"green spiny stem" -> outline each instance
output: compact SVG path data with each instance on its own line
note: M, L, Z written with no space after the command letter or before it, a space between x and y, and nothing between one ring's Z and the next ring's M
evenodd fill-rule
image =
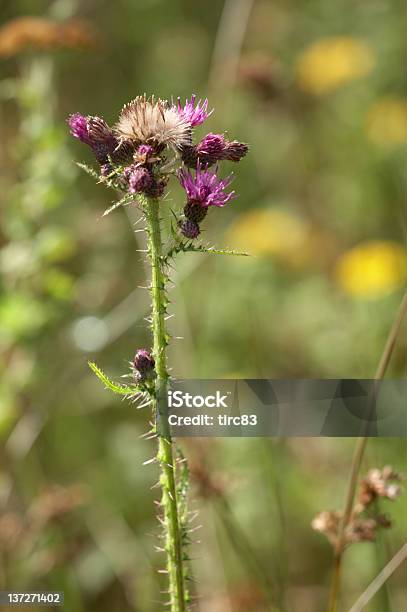
M158 201L154 199L148 199L145 206L148 236L148 248L152 271L151 289L152 303L152 317L153 351L157 376L156 395L153 401L153 409L157 417L158 439L158 450L157 457L161 467L160 483L162 490L163 521L165 532L165 547L167 558L167 567L169 582L171 612L186 612L186 596L182 536L178 510L177 492L175 478L175 466L172 441L168 421L168 410L166 400L166 386L168 378L166 363L166 347L168 343L168 337L165 326L165 318L167 302L165 291L165 275L162 268L162 243Z

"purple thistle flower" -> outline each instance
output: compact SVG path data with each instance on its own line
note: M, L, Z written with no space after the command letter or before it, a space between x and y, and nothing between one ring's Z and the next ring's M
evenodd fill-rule
M229 141L221 134L208 133L196 146L183 147L182 158L185 164L189 167L196 167L196 163L199 161L200 165L204 167L208 167L222 160L227 160L237 162L246 155L249 146L238 141Z
M88 119L79 113L76 113L71 115L68 119L68 123L70 128L71 135L85 143L91 146L91 140L88 133Z
M187 238L191 239L195 239L200 233L200 229L198 223L195 222L189 219L185 219L185 220L180 221L179 225L181 233Z
M146 349L139 349L136 353L133 362L134 374L137 382L143 382L156 376L154 371L155 365L155 361L150 351Z
M143 192L149 190L152 184L152 177L150 172L146 168L142 167L137 167L131 166L125 170L125 175L128 180L129 186L129 192L133 194Z
M196 96L194 93L189 101L187 98L183 107L180 98L178 98L178 103L176 109L179 114L193 127L200 125L208 118L213 111L208 112L208 101L206 98L202 103L200 99L196 104Z
M79 113L75 113L69 117L68 122L70 129L72 135L91 147L99 163L103 165L108 162L108 156L112 154L119 145L117 140L112 131L105 121L101 118L96 116L91 116L85 117Z
M137 165L152 164L160 160L158 147L154 147L148 144L143 144L138 147L134 153L133 158Z
M138 155L143 156L149 157L149 156L153 155L154 151L154 147L150 145L146 144L143 144L138 147L137 152Z
M227 145L225 138L222 134L217 134L209 133L199 142L196 148L197 157L201 160L211 165L222 159Z
M198 166L196 170L195 176L188 171L184 169L179 172L179 179L182 186L186 191L188 202L198 204L203 207L213 206L222 207L235 196L234 190L226 194L225 189L231 184L231 176L224 179L217 178L216 171L211 171L206 169L202 169Z

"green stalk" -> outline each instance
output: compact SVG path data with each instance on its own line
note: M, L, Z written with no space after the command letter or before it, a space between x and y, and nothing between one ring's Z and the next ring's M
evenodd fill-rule
M148 242L148 250L152 271L151 289L152 303L152 317L153 351L157 376L155 396L153 400L153 411L157 418L158 448L157 458L161 467L160 483L162 492L163 523L165 535L165 550L167 557L167 570L168 574L171 612L186 612L186 597L183 547L175 478L175 468L172 439L168 422L168 410L166 398L166 389L168 378L166 362L166 347L168 343L168 337L165 326L165 318L167 302L165 290L166 277L163 271L162 242L159 212L159 202L155 199L148 199L145 208L147 222Z

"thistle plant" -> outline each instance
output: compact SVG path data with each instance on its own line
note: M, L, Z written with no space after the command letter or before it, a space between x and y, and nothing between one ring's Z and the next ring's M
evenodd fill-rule
M178 254L192 251L225 254L238 254L233 251L219 250L199 242L201 228L210 208L221 208L234 199L236 193L230 189L231 177L219 178L219 163L224 160L239 162L249 150L245 143L230 141L222 134L208 133L198 144L193 144L193 129L206 121L210 114L207 100L199 101L193 96L183 104L180 99L175 103L144 95L136 98L123 108L115 125L111 128L101 117L72 114L69 119L71 134L90 147L99 165L97 170L80 165L99 182L122 195L104 214L109 214L118 207L131 205L136 207L145 223L148 247L147 251L151 269L151 323L152 347L138 349L131 364L129 384L117 383L111 380L93 362L89 365L107 388L136 402L140 406L149 406L153 414L153 425L147 435L158 439L158 450L155 458L160 467L161 513L169 593L171 612L182 612L188 608L190 597L188 591L187 546L189 542L188 513L186 509L186 495L188 488L188 469L184 458L174 446L168 422L167 387L170 379L166 351L170 338L166 325L168 306L167 288L169 280L169 264ZM171 178L177 179L185 191L186 201L182 210L172 210L165 198ZM166 231L162 221L166 216L170 221L170 230Z

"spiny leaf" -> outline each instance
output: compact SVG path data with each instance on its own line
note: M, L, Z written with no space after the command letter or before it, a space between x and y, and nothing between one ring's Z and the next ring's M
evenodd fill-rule
M118 201L112 204L109 208L105 210L102 216L105 217L116 209L121 206L125 206L133 202L134 201L134 197L132 195L128 194Z
M102 183L113 189L117 191L123 192L123 186L121 185L119 180L115 180L120 176L121 167L115 167L110 174L106 176L102 176L91 167L84 163L77 162L77 166L79 167L96 180L100 183Z
M136 387L132 387L116 383L110 379L108 377L94 362L88 361L88 364L91 369L99 379L104 384L106 388L112 391L117 394L129 396L129 395L133 395L139 391Z
M162 257L165 263L179 253L184 252L189 252L208 253L221 255L242 256L250 256L249 253L225 249L217 249L214 247L203 245L196 245L190 242L179 241L169 249L167 253Z
M221 255L240 256L249 257L250 255L249 253L245 252L226 249L217 249L213 247L206 247L203 245L189 249L190 250L198 252L203 252Z
M100 177L98 173L91 167L84 163L77 162L77 166L83 170L88 174L94 178L99 181L100 179Z

